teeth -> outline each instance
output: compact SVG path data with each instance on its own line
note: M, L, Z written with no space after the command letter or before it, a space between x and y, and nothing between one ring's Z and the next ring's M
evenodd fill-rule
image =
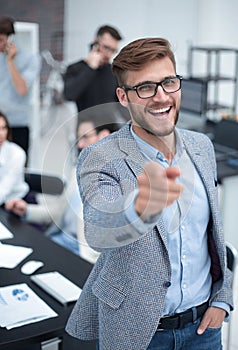
M159 110L154 110L151 112L156 113L163 113L169 111L170 107L166 107L167 108L157 109Z

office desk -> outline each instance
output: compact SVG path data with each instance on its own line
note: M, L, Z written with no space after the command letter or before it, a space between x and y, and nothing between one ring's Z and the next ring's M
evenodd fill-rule
M20 268L26 261L34 259L43 261L45 265L35 273L42 273L56 270L63 274L63 275L82 288L93 266L64 248L56 244L46 237L40 232L10 213L7 213L0 207L0 219L5 226L14 234L14 238L2 242L6 243L34 248L32 253L14 269L10 269L0 268L0 286L4 286L19 283L27 283L31 289L35 291L59 316L42 321L9 330L2 328L0 330L0 350L31 350L42 349L41 343L49 339L58 337L63 340L59 348L61 350L95 350L95 342L82 342L69 336L64 330L67 320L74 304L63 306L57 301L32 282L31 283L30 277L21 273Z
M207 135L212 141L213 139L216 126L215 122L203 120L205 119L201 117L196 117L190 114L182 114L179 119L177 125L178 127L203 133ZM238 167L232 166L228 164L226 160L218 160L217 163L217 170L218 184L222 184L224 179L238 175ZM235 144L237 147L237 141L238 123L232 123L230 127L229 126L223 131L228 133L228 138L231 138L231 142L233 145L233 149ZM234 157L238 159L238 149ZM232 134L231 132L232 129Z
M238 176L238 167L232 166L228 164L226 160L221 160L223 161L217 161L217 173L218 181L221 185L223 183L225 179L229 177ZM238 151L237 154L236 158L238 158Z

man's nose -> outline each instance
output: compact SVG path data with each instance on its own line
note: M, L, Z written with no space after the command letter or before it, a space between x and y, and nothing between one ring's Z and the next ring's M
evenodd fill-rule
M80 139L77 144L78 149L82 149L84 146L84 141L81 139Z
M157 88L155 96L153 96L153 99L156 100L166 100L168 98L168 94L164 91L161 85L160 84Z

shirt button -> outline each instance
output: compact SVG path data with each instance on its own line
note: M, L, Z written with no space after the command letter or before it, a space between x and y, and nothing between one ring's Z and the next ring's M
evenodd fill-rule
M171 286L171 282L167 281L164 283L164 287L168 288L169 287Z
M185 290L187 286L184 282L183 287Z

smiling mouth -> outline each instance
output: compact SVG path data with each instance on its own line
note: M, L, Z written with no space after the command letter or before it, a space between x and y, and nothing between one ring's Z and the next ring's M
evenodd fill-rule
M149 113L155 116L163 116L167 115L170 111L171 110L171 106L167 107L158 109L149 109Z

